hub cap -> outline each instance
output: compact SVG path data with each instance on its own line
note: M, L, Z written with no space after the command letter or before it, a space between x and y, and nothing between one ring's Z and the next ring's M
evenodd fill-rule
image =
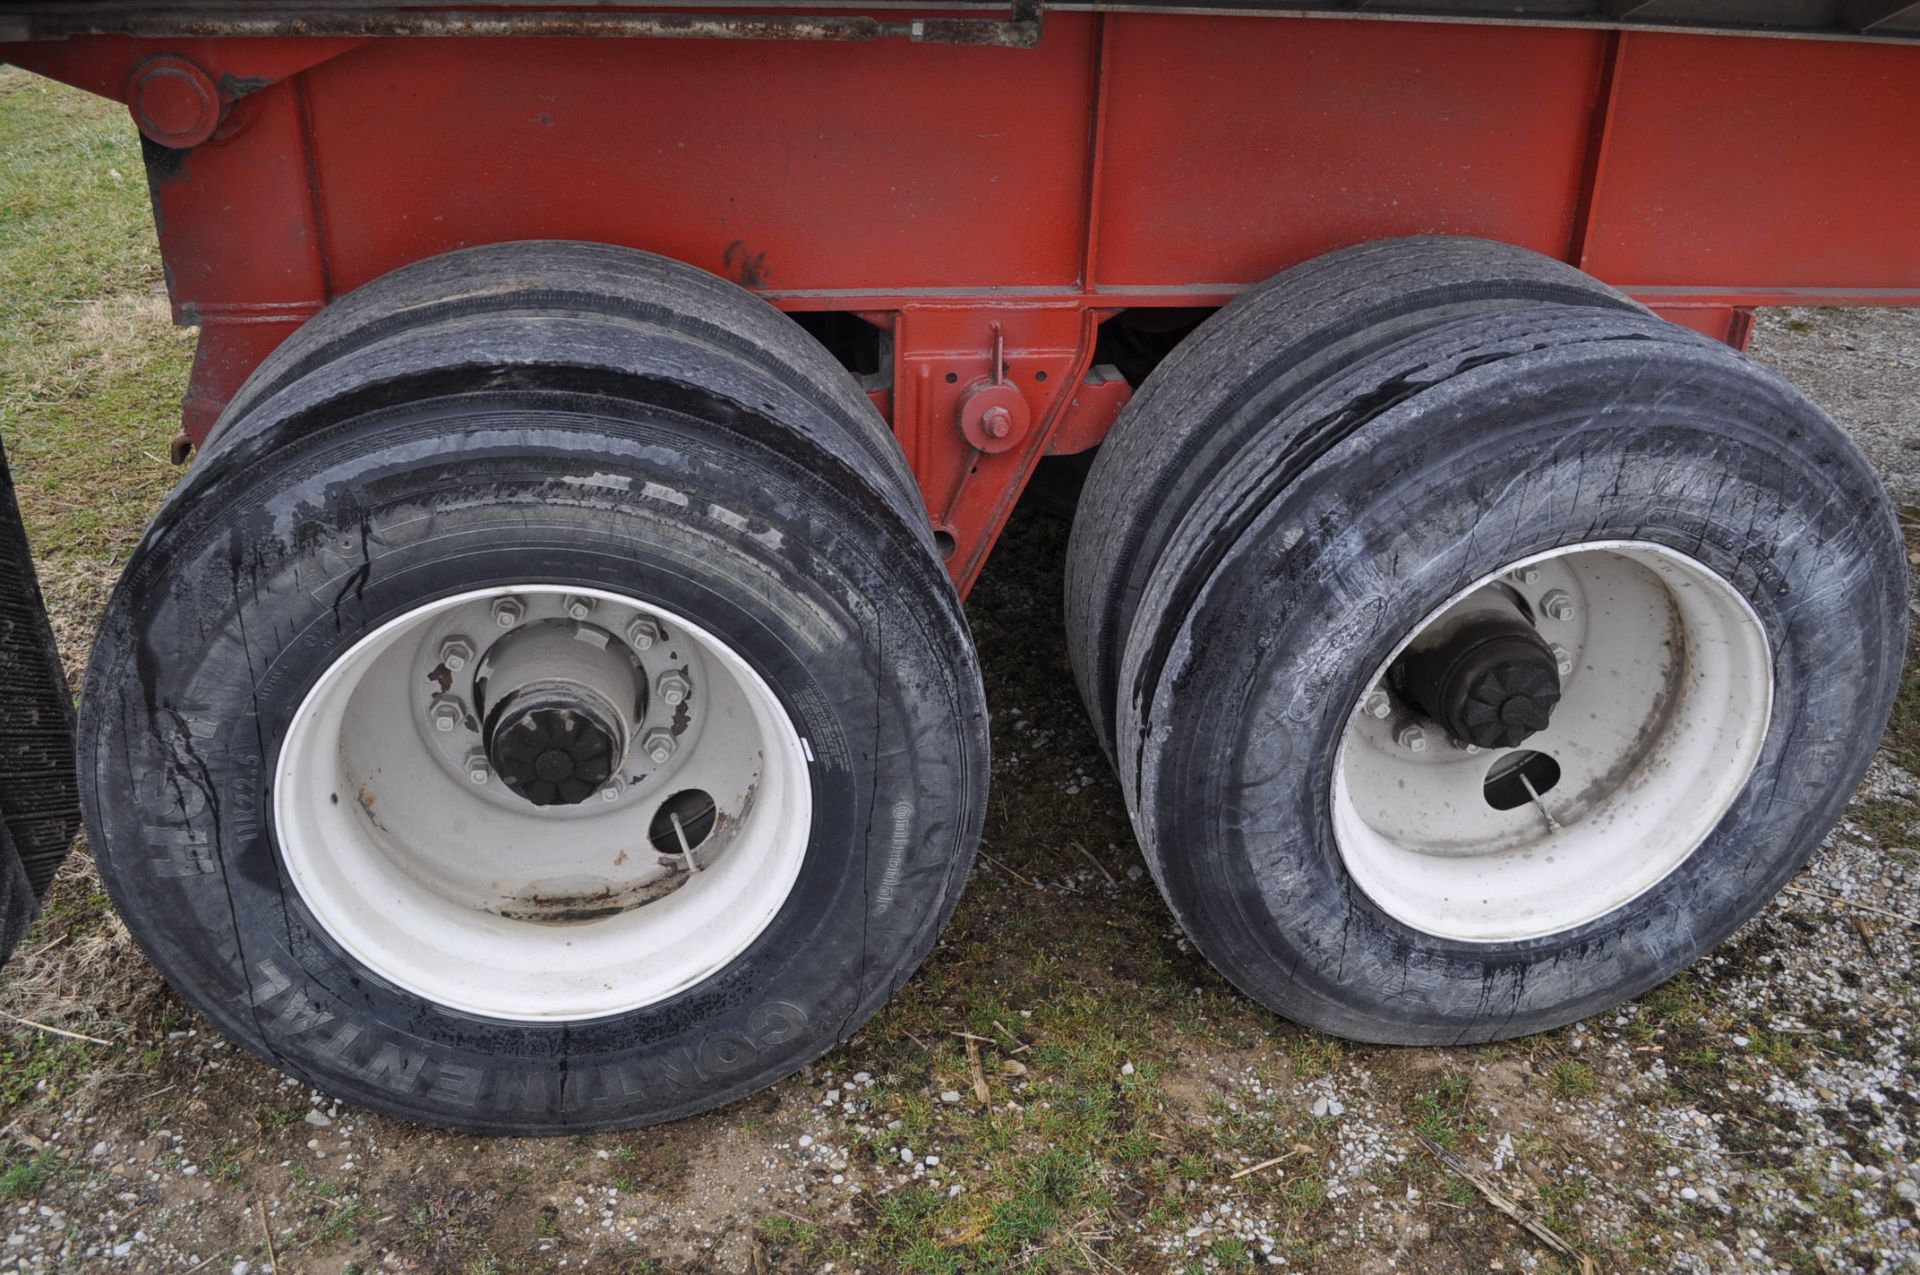
M620 1013L665 999L725 968L766 928L793 889L811 836L811 796L806 747L771 687L727 643L683 617L612 594L531 586L471 593L420 607L364 638L322 676L298 709L283 745L273 799L278 846L294 886L321 929L382 978L436 1003L480 1016L517 1020L579 1020Z
M1610 541L1573 545L1519 562L1463 591L1416 626L1362 688L1336 756L1331 795L1335 842L1351 877L1379 908L1422 933L1471 942L1515 941L1570 930L1623 906L1668 876L1708 837L1743 789L1764 744L1772 697L1771 656L1765 630L1743 597L1721 576L1691 557L1651 543Z
M1493 592L1494 609L1469 613L1422 650L1404 656L1400 679L1409 697L1455 739L1484 748L1511 748L1547 726L1561 695L1555 657L1549 646L1498 590Z
M490 734L487 752L491 763L511 791L537 806L572 805L585 800L607 783L621 758L615 754L613 729L606 716L596 713L592 705L573 698L533 699L521 696L510 702Z

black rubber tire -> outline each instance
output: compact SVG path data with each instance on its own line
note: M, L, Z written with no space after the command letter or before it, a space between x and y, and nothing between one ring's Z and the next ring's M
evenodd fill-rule
M369 343L321 329L342 351L247 398L143 541L112 600L92 662L83 712L83 789L103 879L129 927L179 993L247 1048L315 1086L359 1104L430 1124L490 1133L573 1133L674 1119L736 1099L790 1074L849 1036L896 991L930 949L960 896L982 823L989 770L984 696L965 620L921 516L910 520L884 466L847 440L840 391L768 344L710 341L714 329L751 330L754 299L727 287L703 295L669 289L651 313L449 313L395 326ZM451 1012L383 983L323 934L288 881L271 833L269 787L282 731L322 669L385 620L439 596L529 580L607 588L701 620L773 685L811 748L815 826L798 882L773 922L732 965L689 991L628 1014L576 1023L510 1023Z
M361 392L387 381L399 387L419 372L404 359L378 359L381 344L468 319L493 318L509 329L563 318L608 332L640 332L664 324L691 348L753 363L808 408L794 424L831 450L863 459L862 469L882 475L918 521L926 521L916 482L891 431L857 384L812 336L785 315L718 276L655 254L590 242L537 240L479 246L428 258L380 277L331 304L262 362L223 411L206 444L214 450L241 421L253 429L285 412L262 414L257 408L317 369L340 364L351 355L363 359ZM543 343L537 356L545 366L601 367L600 350L570 351L564 344ZM528 359L503 348L503 368Z
M1898 687L1906 634L1906 565L1896 521L1876 475L1853 443L1811 402L1781 379L1714 342L1633 312L1544 306L1459 318L1366 357L1321 387L1222 465L1167 544L1142 596L1121 669L1120 772L1149 865L1186 934L1238 988L1288 1018L1354 1039L1393 1043L1460 1043L1510 1037L1570 1023L1656 985L1726 938L1790 880L1840 815L1872 757ZM1536 551L1606 538L1654 541L1690 555L1733 583L1763 622L1774 652L1775 701L1760 760L1734 805L1706 841L1665 880L1609 914L1572 930L1521 942L1465 943L1416 931L1379 910L1346 874L1328 813L1334 750L1368 679L1422 616L1462 587Z
M1645 313L1635 302L1592 277L1538 253L1503 243L1459 237L1418 237L1363 243L1301 264L1252 289L1208 319L1150 374L1103 442L1082 494L1069 548L1065 606L1070 659L1096 733L1111 757L1119 662L1143 588L1170 537L1213 479L1251 439L1273 430L1298 401L1344 367L1423 329L1459 316L1521 302L1598 306Z
M0 834L0 955L2 963L32 920L69 850L81 820L74 761L74 715L71 695L40 590L4 451L0 448Z

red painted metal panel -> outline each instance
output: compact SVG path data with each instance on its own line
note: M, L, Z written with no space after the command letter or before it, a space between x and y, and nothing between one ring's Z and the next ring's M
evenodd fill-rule
M1254 283L1291 264L1350 243L1397 235L1442 232L1487 236L1563 256L1569 244L1607 36L1600 32L1341 21L1229 21L1200 17L1131 16L1113 20L1097 279L1103 287L1186 287L1205 282Z
M338 286L348 287L415 259L465 244L534 237L581 238L658 250L755 287L795 290L1076 287L1083 239L1092 17L1068 14L1052 21L1040 50L683 41L461 40L385 41L306 74L329 249Z
M1597 275L1623 284L1700 293L1752 291L1790 300L1793 289L1807 289L1828 300L1911 300L1920 287L1920 48L1634 34L1623 38L1607 165L1599 183L1583 264ZM1844 296L1853 290L1898 290L1902 297Z

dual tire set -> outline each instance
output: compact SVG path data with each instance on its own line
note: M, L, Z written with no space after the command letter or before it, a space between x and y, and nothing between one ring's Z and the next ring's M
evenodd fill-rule
M795 325L720 279L652 257L585 245L529 244L432 260L363 288L314 320L256 371L140 550L101 630L83 703L82 775L103 876L130 928L183 994L248 1048L333 1093L420 1121L480 1130L556 1132L672 1119L761 1089L824 1052L885 1003L931 947L959 897L980 830L988 763L985 700L966 626L896 447L850 377Z
M1837 819L1873 755L1897 689L1907 630L1902 540L1878 479L1853 443L1801 392L1729 349L1669 323L1567 266L1499 244L1435 238L1361 245L1291 270L1225 308L1159 367L1104 446L1088 485L1069 560L1068 635L1086 703L1116 764L1148 864L1183 928L1241 990L1287 1017L1363 1041L1448 1044L1502 1038L1564 1025L1654 986L1724 939L1789 881Z
M986 808L988 714L971 638L898 446L849 375L794 324L740 290L680 264L600 245L538 243L470 250L410 266L334 303L256 370L130 563L97 641L80 717L82 798L103 877L129 927L177 989L243 1045L319 1088L418 1121L495 1133L576 1131L666 1121L754 1092L846 1040L927 955L963 889ZM1068 642L1091 718L1117 769L1148 865L1188 935L1247 994L1297 1021L1367 1041L1492 1040L1569 1022L1652 986L1728 935L1792 876L1841 812L1889 714L1905 643L1904 557L1887 500L1857 449L1791 386L1561 265L1475 240L1367 244L1291 270L1214 315L1146 381L1100 452L1069 549Z

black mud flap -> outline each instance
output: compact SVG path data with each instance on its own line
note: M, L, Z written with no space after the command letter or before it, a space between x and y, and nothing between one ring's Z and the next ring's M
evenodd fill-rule
M0 446L0 960L4 960L36 912L81 823L75 757L73 704L38 584L4 452Z

